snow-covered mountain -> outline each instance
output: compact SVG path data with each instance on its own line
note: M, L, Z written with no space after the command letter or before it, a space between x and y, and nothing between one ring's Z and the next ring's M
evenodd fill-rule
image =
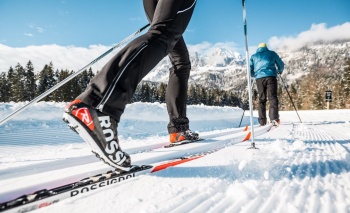
M245 58L241 56L241 54L237 52L233 52L227 49L223 48L218 48L208 54L206 54L199 52L190 53L190 57L192 68L189 83L195 83L214 88L220 88L229 89L236 86L237 82L240 82L240 80L244 80L245 74ZM166 57L146 76L144 80L148 81L157 82L164 82L166 83L168 79L169 69L172 66L168 57Z
M314 71L324 71L337 73L343 69L345 60L350 58L350 42L338 42L311 44L306 46L296 51L278 51L278 52L286 65L285 70L289 80L297 79Z
M213 88L218 88L227 90L232 89L239 90L244 88L246 84L246 69L245 65L246 61L244 56L237 52L233 52L224 48L218 48L208 54L198 52L190 53L190 58L192 65L192 69L189 82L190 84L194 83ZM324 43L310 44L298 50L291 50L281 49L275 50L281 57L285 64L285 68L284 75L291 81L295 80L314 71L321 69L334 72L338 72L341 70L346 58L350 58L350 41L337 41L330 43ZM170 61L167 57L159 63L146 77L144 80L156 82L167 82L168 78L169 69L171 65Z

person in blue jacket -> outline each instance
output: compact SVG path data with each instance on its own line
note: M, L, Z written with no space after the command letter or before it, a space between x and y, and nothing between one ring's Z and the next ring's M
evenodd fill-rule
M269 109L269 117L272 124L277 126L280 122L279 115L279 104L277 94L277 90L278 86L277 81L277 75L282 73L284 69L284 64L283 62L276 52L272 51L268 49L266 43L259 43L256 53L251 56L250 61L250 68L251 76L255 78L257 86L259 97L258 114L259 112L259 121L260 125L264 126L267 122L266 113L266 103L268 98L270 106Z

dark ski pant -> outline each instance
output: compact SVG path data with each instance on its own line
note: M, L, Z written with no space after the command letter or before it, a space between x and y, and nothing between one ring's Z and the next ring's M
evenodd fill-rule
M85 103L113 117L119 122L126 106L130 101L139 83L164 57L168 55L171 61L172 65L169 76L169 80L166 92L166 100L167 108L170 120L168 126L169 133L184 131L189 129L189 121L186 115L186 109L188 82L191 67L188 50L182 36L191 18L195 6L196 0L144 0L143 2L146 14L148 19L151 24L150 29L144 34L135 39L118 52L102 69L91 81L87 88L78 98Z
M259 115L259 122L261 125L265 125L267 121L266 114L266 107L267 97L270 105L269 110L269 117L271 121L279 119L278 104L279 104L277 94L277 79L274 77L264 77L266 78L261 78L256 80L257 87L259 96L259 107L258 111Z

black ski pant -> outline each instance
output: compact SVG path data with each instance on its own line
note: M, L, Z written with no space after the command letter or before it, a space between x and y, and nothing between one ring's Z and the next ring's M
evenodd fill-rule
M139 83L164 57L168 55L172 64L170 71L168 85L166 93L166 102L170 120L168 126L169 133L188 130L189 128L189 121L186 115L186 107L188 82L191 66L188 51L182 36L191 18L195 6L196 0L144 0L143 2L146 14L148 19L151 24L150 29L144 34L135 39L118 52L102 69L91 81L86 90L80 95L77 98L89 105L114 118L119 122L127 104L129 103Z
M267 121L266 114L266 107L267 97L270 105L269 110L269 115L270 121L279 119L278 103L279 105L277 94L277 79L274 77L264 77L266 78L261 78L256 80L257 87L259 96L259 107L258 111L259 117L259 122L261 125L265 125Z

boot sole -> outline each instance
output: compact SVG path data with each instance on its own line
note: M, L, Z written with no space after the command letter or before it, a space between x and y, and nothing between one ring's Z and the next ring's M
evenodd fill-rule
M74 117L69 114L65 112L63 115L63 121L67 123L70 128L77 133L78 133L81 138L89 145L92 150L92 151L96 156L98 158L108 165L122 171L130 171L133 167L134 166L128 167L123 167L116 165L107 158L102 157L100 156L104 156L104 154L100 149L93 138L91 136L84 126L82 126L80 122L75 119Z

